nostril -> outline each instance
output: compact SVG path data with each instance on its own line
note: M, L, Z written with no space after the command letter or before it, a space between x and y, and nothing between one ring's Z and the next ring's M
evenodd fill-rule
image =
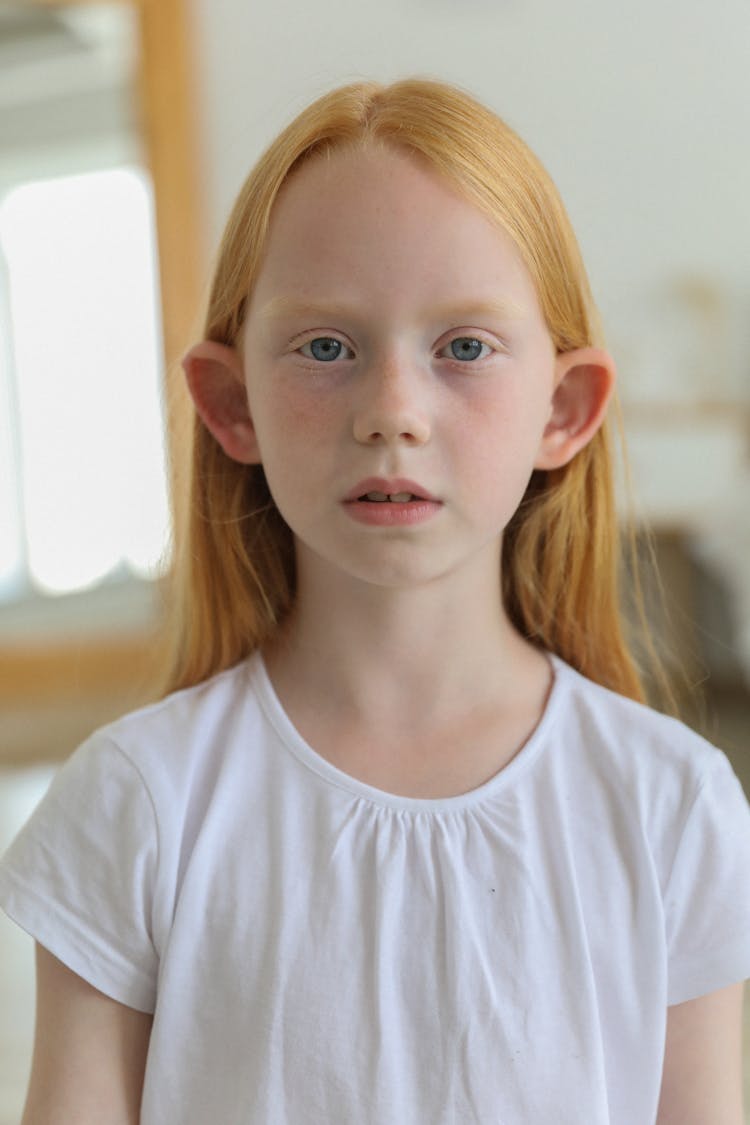
M429 439L431 426L427 417L421 417L416 410L412 411L407 409L393 410L391 417L384 409L365 409L359 411L353 420L353 433L356 440L361 443L369 444L399 442L408 445L422 445Z

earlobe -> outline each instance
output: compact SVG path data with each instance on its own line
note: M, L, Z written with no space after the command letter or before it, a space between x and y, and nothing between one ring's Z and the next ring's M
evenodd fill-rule
M182 361L189 391L202 421L231 459L246 464L261 463L254 427L250 416L241 357L235 349L212 341L203 341L190 349Z
M616 376L614 361L605 350L591 347L560 354L556 360L555 387L552 399L550 417L544 432L535 466L539 469L554 469L565 465L591 440L602 424L613 392Z

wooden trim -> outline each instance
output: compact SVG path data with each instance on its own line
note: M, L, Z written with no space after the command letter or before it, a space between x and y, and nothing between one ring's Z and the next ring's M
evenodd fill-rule
M728 423L737 428L750 428L750 405L739 397L734 399L682 401L652 400L634 398L620 398L626 428L629 421L645 421L666 428L673 426L699 425L703 422L713 422Z
M101 695L112 696L131 695L140 701L154 695L153 686L159 660L153 633L140 633L125 637L115 634L104 638L57 641L53 643L24 644L0 649L0 707L29 708L59 701L67 703Z
M141 48L138 81L142 129L155 195L164 340L166 421L168 436L171 511L176 525L184 518L180 506L187 476L192 411L179 362L187 347L199 336L207 266L205 207L198 138L195 75L192 35L187 13L187 0L125 0L134 4L138 10Z
M206 269L204 206L195 122L197 114L189 29L184 0L142 0L137 5L140 20L141 64L140 77L143 133L155 190L166 362L168 368L177 361L193 338L202 302Z
M28 767L42 762L53 763L64 759L96 729L123 714L151 701L158 695L161 668L155 636L143 634L126 637L114 636L92 640L81 639L0 651L0 758L3 768Z

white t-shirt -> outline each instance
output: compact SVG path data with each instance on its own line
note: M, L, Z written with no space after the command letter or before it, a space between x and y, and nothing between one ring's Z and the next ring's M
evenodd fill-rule
M681 725L592 684L554 658L555 683L540 726L512 762L479 789L450 799L422 800L393 796L350 778L313 751L290 725L257 654L236 668L110 725L87 742L60 771L50 791L0 867L0 900L9 914L73 970L117 1001L155 1014L143 1096L142 1125L474 1125L648 1125L656 1118L668 1007L750 976L750 817L744 796L724 756Z

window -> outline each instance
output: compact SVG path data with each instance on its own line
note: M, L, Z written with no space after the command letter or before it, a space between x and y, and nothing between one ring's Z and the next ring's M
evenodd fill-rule
M3 348L3 398L15 437L5 441L0 506L0 524L11 529L0 558L0 597L15 598L34 592L57 594L83 590L110 576L153 576L163 559L169 522L160 402L160 341L151 195L147 176L137 168L120 167L19 185L0 202L0 248L4 261L3 323L13 326Z

